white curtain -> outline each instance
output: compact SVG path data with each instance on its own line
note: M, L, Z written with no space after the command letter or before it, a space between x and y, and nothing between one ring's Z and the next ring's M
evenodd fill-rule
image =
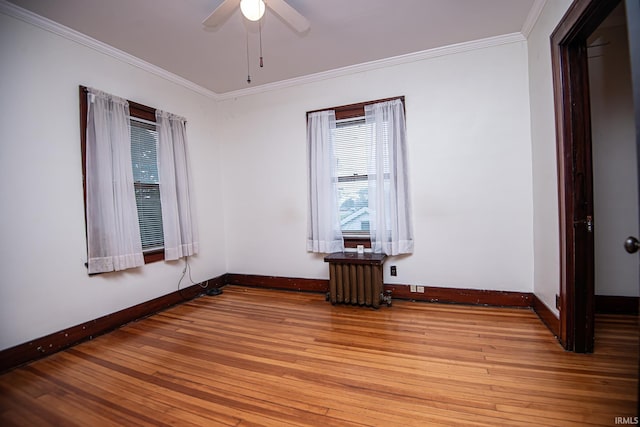
M370 213L370 227L371 243L373 252L395 255L413 252L413 238L408 180L405 124L403 102L398 99L365 106L365 120L371 133L371 151L368 170L369 182L368 200Z
M188 158L185 119L156 109L156 124L158 131L158 155L159 173L165 255L165 260L175 260L185 256L190 256L198 253L199 249L198 233L194 216L195 211L190 188L190 169L188 163Z
M307 135L310 195L309 208L307 250L311 252L326 253L339 252L344 250L344 243L340 226L338 209L337 188L337 183L334 172L335 168L333 134L335 127L335 112L331 110L309 113L307 127Z
M134 188L131 155L131 146L128 102L123 99L89 88L87 94L86 175L86 193L88 256L88 270L90 274L122 270L144 265Z

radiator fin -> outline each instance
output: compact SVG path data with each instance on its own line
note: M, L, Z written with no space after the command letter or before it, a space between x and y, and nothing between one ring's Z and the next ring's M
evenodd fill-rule
M332 304L340 303L371 306L375 308L379 308L382 289L382 265L344 264L338 264L330 263L330 300Z

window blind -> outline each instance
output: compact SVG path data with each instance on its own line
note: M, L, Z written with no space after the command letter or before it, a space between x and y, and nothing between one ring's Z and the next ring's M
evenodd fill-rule
M158 135L155 123L136 118L130 116L131 132L131 152L134 182L135 192L143 251L147 251L162 248L164 244L161 203L160 198L157 155Z
M353 119L337 120L334 136L338 198L341 227L342 231L352 234L366 234L369 230L368 195L368 175L367 175L370 133L363 117Z

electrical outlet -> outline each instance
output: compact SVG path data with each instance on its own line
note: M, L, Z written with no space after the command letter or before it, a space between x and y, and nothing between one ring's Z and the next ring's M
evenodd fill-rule
M416 286L416 292L420 293L424 293L424 286Z
M411 292L415 293L416 291L416 285L410 285L410 292Z
M393 276L397 276L397 269L395 265L394 265L390 267L390 275Z

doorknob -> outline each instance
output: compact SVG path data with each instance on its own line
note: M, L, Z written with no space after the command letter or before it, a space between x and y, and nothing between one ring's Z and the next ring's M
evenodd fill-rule
M625 240L624 244L625 250L629 253L633 253L637 252L640 248L640 241L636 238L632 236L630 236Z

